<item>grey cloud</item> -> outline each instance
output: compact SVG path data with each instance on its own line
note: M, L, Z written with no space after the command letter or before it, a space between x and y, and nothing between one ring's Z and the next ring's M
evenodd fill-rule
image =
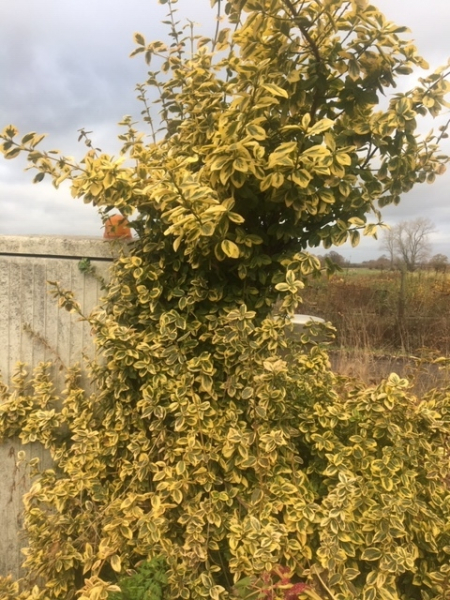
M33 130L50 133L46 148L59 148L66 154L81 157L85 148L77 142L77 130L82 127L93 131L93 142L107 152L118 153L117 135L120 131L116 124L126 113L137 117L141 108L135 99L135 84L146 79L147 67L140 56L131 60L127 57L134 47L132 36L138 30L149 39L167 39L166 28L159 23L166 15L167 7L159 5L155 0L46 0L16 0L0 2L0 127L12 122L24 133ZM0 234L15 233L51 233L93 235L102 234L99 218L94 209L71 197L66 187L55 191L49 183L31 185L32 173L23 173L23 161L0 161L0 203L4 217L0 226ZM443 0L374 0L392 21L410 26L418 49L434 67L445 62L450 53L447 28L450 17L450 2ZM450 210L448 200L449 174L437 179L434 186L421 186L405 197L399 207L383 209L384 220L393 223L418 216L427 216L437 223L440 238L435 239L440 251L450 255ZM203 33L211 33L214 27L214 15L209 0L178 0L179 20L189 17L204 26ZM342 246L342 253L369 258L380 254L379 245L371 240L364 240L356 251Z
M0 224L0 235L57 234L69 235L76 234L91 236L102 236L101 219L93 207L72 199L67 189L55 190L51 184L45 183L34 186L28 183L17 183L13 185L6 185L0 182L0 194L2 213L2 220Z

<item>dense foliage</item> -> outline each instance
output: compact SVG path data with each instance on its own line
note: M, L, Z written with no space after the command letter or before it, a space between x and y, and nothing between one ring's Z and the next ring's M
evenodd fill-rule
M164 600L164 593L167 586L167 576L166 571L167 569L165 561L158 557L150 561L145 562L138 567L136 571L128 576L124 576L119 582L120 592L112 592L109 596L109 600Z
M90 393L79 387L76 368L69 370L63 395L54 393L48 365L39 365L30 380L22 367L9 388L2 388L0 435L42 441L51 452L56 466L39 474L25 500L25 519L29 542L25 563L30 575L22 584L2 580L3 598L69 599L101 600L118 591L115 580L142 560L162 559L167 565L167 599L270 597L300 597L386 599L447 598L450 587L450 513L448 440L450 403L447 392L434 392L419 402L395 374L374 390L335 379L323 349L290 340L285 331L306 279L320 271L319 261L305 251L308 246L357 243L360 229L370 236L377 228L365 220L376 204L397 203L401 193L443 171L447 158L438 154L438 138L416 136L417 119L423 114L439 115L448 86L443 70L426 78L413 91L392 96L387 107L378 109L381 94L401 76L424 64L411 43L372 6L341 0L212 1L228 17L213 40L183 38L171 5L171 45L150 43L136 33L137 50L149 61L161 59L160 71L149 73L146 85L138 87L145 121L153 128L146 88L155 86L159 91L161 125L149 143L126 117L122 158L97 153L91 144L82 162L35 149L43 137L31 132L16 142L17 129L9 125L2 134L4 156L11 159L24 151L37 171L36 182L49 173L56 186L68 178L73 194L106 209L113 207L130 217L139 237L116 262L103 304L89 318L101 358L90 365L95 391ZM80 310L72 293L56 287L62 307Z

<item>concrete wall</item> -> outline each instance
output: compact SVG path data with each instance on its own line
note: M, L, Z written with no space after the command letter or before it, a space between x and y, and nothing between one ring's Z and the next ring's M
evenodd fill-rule
M78 316L57 307L57 303L49 294L50 287L48 281L57 281L65 288L74 292L85 313L89 313L95 306L102 291L98 279L79 270L79 261L84 258L89 258L99 275L106 276L114 254L114 245L99 238L66 238L46 236L0 236L0 371L5 383L13 375L16 363L22 361L34 366L40 361L58 359L68 366L80 359L83 352L91 354L93 349L89 325L80 322ZM0 521L2 529L0 537L0 575L12 573L16 578L19 574L22 557L20 549L25 543L20 532L22 521L22 497L29 487L29 479L25 467L17 467L17 452L24 449L29 457L39 456L45 465L48 460L39 444L35 444L25 448L15 441L8 440L0 445Z

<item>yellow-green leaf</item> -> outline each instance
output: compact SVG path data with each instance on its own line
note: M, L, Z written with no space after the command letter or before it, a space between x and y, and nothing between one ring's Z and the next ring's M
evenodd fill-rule
M7 137L12 138L18 134L18 130L16 127L12 125L7 125L9 126L5 127L1 134L2 137Z
M114 571L119 572L121 571L121 561L120 557L116 554L112 556L111 555L110 561L111 567L112 567Z
M243 172L244 173L248 172L248 164L241 158L236 158L233 162L233 168L237 171Z
M382 556L382 554L379 548L373 547L369 547L364 550L361 556L362 560L372 561L379 560Z
M260 126L253 124L249 124L246 129L248 134L252 137L257 140L264 140L267 136L266 131Z
M330 119L326 118L321 120L314 124L314 126L308 131L308 135L316 135L323 132L328 130L334 125L334 121Z
M267 83L262 85L263 88L268 91L273 95L275 96L279 96L283 97L287 99L289 97L287 91L275 84L271 83Z
M21 151L21 148L19 147L15 147L11 149L4 153L4 158L8 159L12 159L19 155Z
M300 169L291 173L290 177L294 183L298 185L303 188L306 188L309 184L312 178L312 176L309 172L304 169Z
M135 33L133 37L135 43L140 44L138 45L144 46L145 44L145 40L142 34L138 33Z
M223 240L221 244L221 247L223 251L228 257L237 259L240 255L239 249L237 245L233 242L229 240Z

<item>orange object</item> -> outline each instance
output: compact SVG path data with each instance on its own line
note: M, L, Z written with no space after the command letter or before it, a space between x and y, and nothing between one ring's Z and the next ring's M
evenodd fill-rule
M119 214L115 214L108 218L105 223L104 238L107 239L131 239L132 235L131 230L128 224L128 220L123 215Z

